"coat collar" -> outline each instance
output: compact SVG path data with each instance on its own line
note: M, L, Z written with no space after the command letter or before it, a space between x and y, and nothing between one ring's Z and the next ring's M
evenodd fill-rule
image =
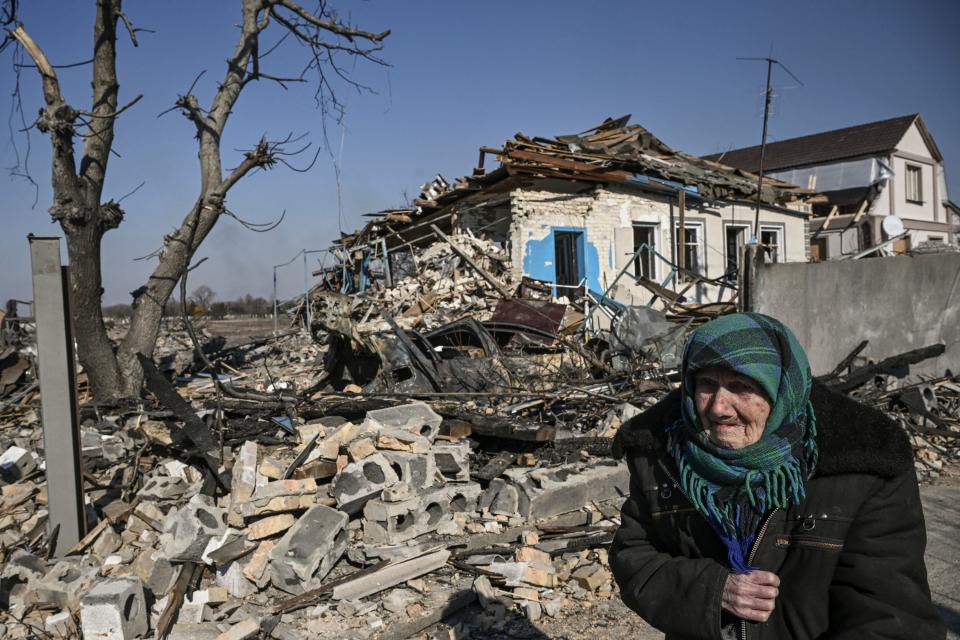
M860 473L892 478L913 468L913 451L906 433L897 423L878 410L855 401L845 395L832 391L822 383L814 382L811 398L817 420L817 443L819 455L815 476L827 476L851 473ZM624 423L614 438L613 453L617 459L628 453L658 455L665 451L663 428L680 418L680 391L674 390L648 410Z

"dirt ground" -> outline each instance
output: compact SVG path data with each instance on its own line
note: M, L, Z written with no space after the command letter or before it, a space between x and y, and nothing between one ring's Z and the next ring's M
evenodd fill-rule
M662 640L665 635L651 627L622 603L617 591L607 598L599 597L594 601L571 602L563 609L560 616L555 618L541 617L537 622L530 622L515 612L509 613L502 630L484 632L483 637L493 640L525 639L530 640ZM472 612L468 611L464 614L468 619ZM441 628L450 628L447 624Z
M269 318L243 318L223 320L207 320L205 324L207 331L212 335L219 335L227 339L227 344L231 345L241 343L258 336L267 336L273 333L273 319ZM280 323L281 330L286 328L285 323Z

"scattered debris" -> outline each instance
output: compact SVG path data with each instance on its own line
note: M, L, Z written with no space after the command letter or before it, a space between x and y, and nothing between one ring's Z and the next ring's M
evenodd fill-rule
M587 308L530 281L513 281L496 248L468 235L447 236L415 255L406 275L348 296L320 287L310 295L313 323L309 332L289 331L231 346L210 338L204 364L189 345L171 352L182 365L150 367L145 398L108 405L90 403L82 371L79 376L88 535L64 557L48 558L56 532L47 531L47 491L35 372L30 364L31 324L26 318L4 328L6 351L0 353L0 620L4 637L75 636L90 638L407 638L472 607L456 626L455 638L502 629L511 615L535 622L616 594L606 556L629 485L629 471L610 452L611 439L625 421L655 403L677 384L680 349L693 317L636 307L616 309L607 331L582 331ZM960 379L951 376L908 383L894 376L906 365L941 352L939 344L872 364L861 358L862 344L822 381L890 414L911 434L921 478L953 473L960 453Z

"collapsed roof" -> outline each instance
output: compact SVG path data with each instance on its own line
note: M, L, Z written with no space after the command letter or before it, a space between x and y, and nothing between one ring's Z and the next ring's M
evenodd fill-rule
M601 124L578 134L557 136L553 138L531 137L518 133L500 149L481 147L479 165L470 176L461 177L451 186L440 177L422 187L423 193L414 202L415 208L404 210L402 217L397 210L381 212L382 218L367 224L363 230L344 236L340 241L348 246L361 239L390 229L381 229L380 223L389 220L392 229L413 222L415 218L438 212L456 202L479 193L502 193L528 184L534 179L551 178L586 184L615 183L631 185L656 192L673 193L683 191L686 196L705 201L756 201L758 178L756 174L672 149L642 126L628 123L630 114L616 119L608 118ZM815 192L765 176L760 200L769 205L782 206L795 201L815 201L819 196ZM488 173L484 167L484 157L489 154L496 157L501 166Z

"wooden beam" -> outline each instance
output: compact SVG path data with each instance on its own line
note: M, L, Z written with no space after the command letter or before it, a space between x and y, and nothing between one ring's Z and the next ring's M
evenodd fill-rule
M481 267L468 255L434 224L431 224L430 227L436 235L450 245L453 250L473 269L497 291L502 296L507 299L511 298L512 296L495 277Z

